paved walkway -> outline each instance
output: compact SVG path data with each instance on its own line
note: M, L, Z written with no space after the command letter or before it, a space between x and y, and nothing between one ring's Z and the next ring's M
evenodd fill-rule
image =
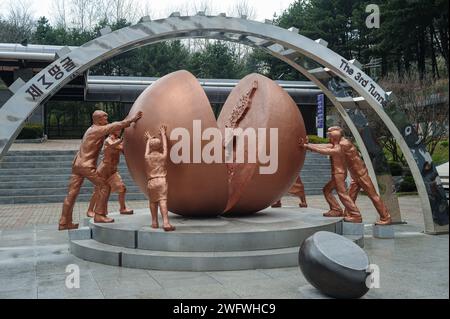
M57 224L61 213L62 203L52 203L50 204L18 204L0 205L0 229L16 229L36 225ZM410 223L419 226L423 225L423 218L420 209L420 202L418 196L405 196L399 198L403 219ZM365 196L361 195L358 199L357 203L360 208L366 223L372 223L376 220L377 216L376 212L370 200ZM73 219L77 222L83 219L87 210L88 202L76 202L74 209ZM308 203L311 207L323 209L327 209L327 205L322 195L307 196ZM137 209L142 208L148 208L148 201L128 201L129 208ZM291 206L295 206L299 203L295 197L287 196L283 198L283 205ZM118 211L119 207L117 202L110 200L109 207L109 211Z
M8 205L0 206L0 277L0 298L199 298L326 298L308 283L297 267L238 271L206 272L178 272L129 269L103 265L84 261L69 254L67 232L57 232L56 225L61 205L46 205ZM399 198L401 207L408 224L396 226L396 238L391 240L375 239L371 237L371 227L367 225L366 230L365 249L371 261L380 267L380 288L372 290L363 298L449 298L449 235L432 236L421 233L423 225L419 202L416 196ZM66 267L71 263L80 266L80 289L69 289L65 287ZM361 196L357 203L362 209L365 221L369 223L375 220L376 214L367 197ZM308 200L311 207L326 208L322 196L310 196ZM77 220L84 215L87 203L77 203L74 216ZM285 197L282 203L286 205L297 205L297 200L292 197ZM146 207L147 203L142 201L128 203L135 208ZM118 209L116 203L111 203L111 211Z

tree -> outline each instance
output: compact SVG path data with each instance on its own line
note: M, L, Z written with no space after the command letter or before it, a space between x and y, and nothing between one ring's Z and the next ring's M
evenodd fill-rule
M1 41L6 42L20 43L24 41L30 40L30 36L34 25L33 17L30 11L30 5L25 1L20 0L10 3L9 10L5 19L3 21L0 17L0 37Z
M33 35L33 42L37 44L55 44L55 40L56 40L53 33L53 29L48 20L46 17L42 17L38 19L36 26L36 30Z
M233 51L224 43L220 41L217 41L212 43L208 43L205 50L193 53L190 59L188 69L196 76L200 78L237 78L236 57Z

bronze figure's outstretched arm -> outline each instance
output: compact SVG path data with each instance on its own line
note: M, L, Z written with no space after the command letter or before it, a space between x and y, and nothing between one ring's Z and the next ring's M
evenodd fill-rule
M314 144L305 144L304 147L309 150L323 155L330 155L338 154L340 151L340 146L338 145L332 148L327 148L318 146Z
M161 138L162 142L163 150L162 154L165 159L167 156L167 138L166 133L167 127L166 125L162 125L160 128Z
M150 154L150 139L151 139L150 135L148 131L146 131L144 135L144 137L146 141L145 157L149 156Z
M111 145L109 146L115 147L121 144L122 143L122 139L120 138L117 139L117 140L111 143L108 143ZM107 140L108 142L110 141L109 137Z
M324 155L333 155L339 153L341 147L337 146L333 147L333 144L312 144L308 143L308 139L304 140L305 139L300 138L299 142L299 146L308 150Z
M102 135L107 135L115 131L129 127L132 123L136 122L142 117L143 113L140 111L130 118L127 118L121 121L117 122L115 122L102 126L101 131Z

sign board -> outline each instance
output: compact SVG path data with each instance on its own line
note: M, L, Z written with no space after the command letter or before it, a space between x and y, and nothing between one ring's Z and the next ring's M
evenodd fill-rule
M317 97L317 106L316 121L317 135L321 137L324 137L324 128L325 108L325 99L324 94L319 94Z

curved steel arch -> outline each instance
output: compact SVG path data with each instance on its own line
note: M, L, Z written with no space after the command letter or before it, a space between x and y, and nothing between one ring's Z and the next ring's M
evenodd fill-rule
M434 223L429 197L421 173L410 148L395 124L383 108L390 100L389 95L359 68L336 53L322 45L297 33L272 25L244 19L221 16L199 16L172 16L166 19L144 22L109 33L97 38L70 52L62 52L60 57L40 72L17 91L3 106L0 111L0 158L5 154L23 126L24 122L34 109L44 102L70 81L97 63L134 48L169 39L193 37L212 38L226 38L230 41L240 42L267 49L272 54L294 66L293 61L287 58L286 52L290 50L314 61L325 67L324 72L331 72L344 81L376 112L396 139L404 155L413 174L421 200L425 224L425 231L431 233L448 232L448 225L442 227ZM317 84L320 80L311 71L302 67L295 67L301 72L306 75ZM332 102L342 111L339 99L331 98ZM354 125L349 125L358 140L360 134L354 129ZM365 162L372 168L370 161L364 156ZM370 82L370 87L360 80ZM278 50L271 49L274 45L278 46ZM330 91L326 89L327 95L331 96Z

